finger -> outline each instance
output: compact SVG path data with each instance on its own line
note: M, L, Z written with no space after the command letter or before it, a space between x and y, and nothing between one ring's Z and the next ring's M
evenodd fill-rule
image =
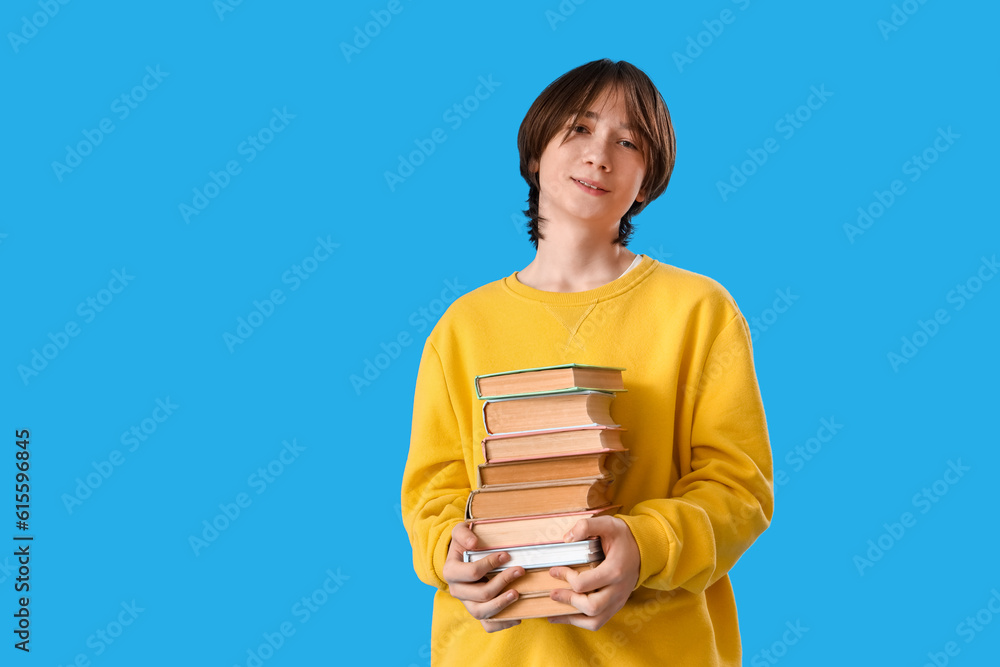
M492 571L497 569L510 560L510 555L506 552L498 552L468 564L472 566L472 571L479 574L475 580L481 579Z
M610 586L589 594L581 594L566 590L555 590L550 593L550 598L558 602L571 605L581 611L580 615L569 614L561 622L592 630L599 629L615 614L622 608L628 598L628 593Z
M549 618L553 622L563 623L590 630L596 630L603 626L614 614L620 607L610 596L602 591L588 595L573 594L579 596L571 599L575 602L574 606L582 611L578 614L568 614L557 617ZM551 595L553 599L561 598L565 595ZM571 600L565 603L572 604ZM581 602L584 598L586 602Z
M485 602L480 603L463 600L462 602L471 615L478 620L484 620L494 616L518 599L518 595L517 591L511 591Z
M518 599L518 594L516 590L512 590L478 606L478 616L476 613L472 614L481 620L490 618L498 613Z
M513 567L502 571L491 579L486 589L491 593L493 597L499 596L508 587L519 578L525 574L525 570L520 567Z
M510 628L520 624L521 620L504 620L482 619L481 624L488 633L492 633Z
M564 536L564 541L581 541L589 538L606 537L612 537L614 526L615 517L605 516L580 519L574 525Z
M549 569L549 575L554 578L570 583L570 587L572 588L571 580L580 574L575 569L564 566L558 566Z
M548 619L550 623L557 624L563 624L574 625L582 619L590 619L586 615L580 614L562 614L564 615L549 617Z
M601 617L591 617L581 614L570 614L548 618L549 622L555 624L566 624L593 631L600 629L608 619Z
M603 612L609 601L610 597L609 593L605 591L598 591L591 593L578 593L569 589L555 589L550 594L550 598L556 601L571 605L585 615L589 617L595 616Z
M452 532L452 544L457 546L462 550L474 550L478 545L478 539L467 523L458 523Z
M580 572L576 572L576 577L570 582L574 591L581 592L593 591L620 582L623 578L621 566L617 562L606 560L599 563L597 567Z
M518 567L505 570L486 583L459 583L449 586L449 591L453 597L463 601L486 602L499 596L510 583L524 574L524 570Z
M452 558L446 561L443 574L446 582L450 584L478 582L483 579L487 573L497 568L504 562L510 559L506 553L502 552L473 562L468 563L456 558Z
M565 581L574 592L585 593L597 590L614 582L615 570L613 564L602 570L603 562L596 567L580 571L567 567L556 567L549 570L550 576Z
M563 537L564 542L580 541L590 534L590 526L589 519L579 519L574 525Z

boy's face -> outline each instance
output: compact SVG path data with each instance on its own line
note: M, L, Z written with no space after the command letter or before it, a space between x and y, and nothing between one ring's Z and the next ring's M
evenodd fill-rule
M606 91L596 99L592 107L575 120L569 119L565 128L572 122L572 132L566 140L563 128L550 140L543 151L538 164L540 190L539 197L539 214L548 221L564 221L608 230L617 239L619 221L635 201L642 201L644 194L639 191L645 174L644 158L638 147L638 133L629 128L623 96L617 91Z

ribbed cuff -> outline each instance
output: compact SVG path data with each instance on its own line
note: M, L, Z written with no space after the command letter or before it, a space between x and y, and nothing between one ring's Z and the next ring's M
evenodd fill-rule
M661 572L667 566L670 549L670 543L661 523L652 517L643 515L616 515L625 522L634 537L640 553L640 564L639 577L635 588L641 586L651 577Z
M450 545L452 532L456 525L463 522L460 520L451 520L442 525L442 532L439 534L433 557L433 563L434 573L441 582L439 586L440 590L446 590L448 585L443 578L443 571Z

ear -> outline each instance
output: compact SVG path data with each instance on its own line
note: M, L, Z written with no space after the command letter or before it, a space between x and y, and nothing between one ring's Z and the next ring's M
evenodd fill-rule
M635 201L640 203L644 201L645 197L645 194L644 190L640 190L636 196Z
M536 174L536 179L538 173L540 169L539 161L536 159L530 159L528 167L530 172Z

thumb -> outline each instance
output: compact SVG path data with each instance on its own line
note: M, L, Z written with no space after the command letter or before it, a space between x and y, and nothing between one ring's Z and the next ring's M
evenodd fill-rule
M474 550L478 545L478 538L465 522L456 525L452 533L452 540L454 544L462 550Z
M590 523L589 519L581 519L563 536L564 542L570 542L584 540L590 533Z

